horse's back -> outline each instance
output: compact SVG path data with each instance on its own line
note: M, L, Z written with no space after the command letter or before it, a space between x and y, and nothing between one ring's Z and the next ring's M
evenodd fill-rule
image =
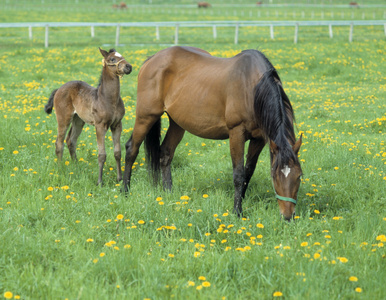
M171 118L181 127L193 134L206 138L217 139L228 138L230 129L248 121L245 126L251 129L255 126L251 116L253 109L253 96L254 88L265 70L271 67L260 52L253 50L244 51L232 58L221 58L212 56L206 51L197 48L176 46L162 50L146 61L140 71L138 79L137 117L148 115L159 115L166 111Z

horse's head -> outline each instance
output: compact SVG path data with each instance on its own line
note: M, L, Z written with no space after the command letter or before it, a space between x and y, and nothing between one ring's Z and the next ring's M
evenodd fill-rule
M273 183L273 187L279 204L280 213L286 221L291 221L295 214L295 208L297 200L297 196L301 180L302 170L298 158L298 154L302 141L302 136L292 145L291 149L282 149L271 140L270 142L271 164L271 174ZM285 151L289 151L293 153L282 153Z
M132 70L132 66L127 62L123 56L114 49L110 49L109 52L106 51L100 48L99 49L101 53L104 58L103 61L103 65L107 67L109 71L120 77L124 75L125 74L130 74Z

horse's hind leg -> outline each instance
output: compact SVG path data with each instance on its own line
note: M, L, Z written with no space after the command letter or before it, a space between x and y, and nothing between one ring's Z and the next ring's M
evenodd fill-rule
M117 169L117 180L118 182L123 179L122 178L121 161L121 151L120 138L122 130L122 124L120 121L115 128L112 127L111 129L113 141L114 149L114 156L116 161Z
M150 116L146 118L141 118L137 116L134 127L133 132L130 138L125 145L126 150L125 163L125 169L123 177L123 185L124 183L123 191L128 192L130 185L132 171L132 167L134 163L139 152L139 149L147 134L155 123L159 120L160 116L153 115L155 116Z
M170 124L168 130L164 139L161 146L161 155L160 160L162 176L163 184L163 189L171 190L172 186L171 165L172 160L174 156L175 150L178 145L183 137L185 130L178 125L169 117Z
M68 134L66 140L67 145L72 159L75 160L77 159L76 154L76 149L78 137L79 137L82 131L83 127L85 123L76 113L73 117L72 124Z
M247 160L245 166L245 183L243 187L242 198L244 198L248 185L256 167L257 161L260 154L265 145L265 140L262 138L258 138L256 139L251 139L249 144L247 156Z

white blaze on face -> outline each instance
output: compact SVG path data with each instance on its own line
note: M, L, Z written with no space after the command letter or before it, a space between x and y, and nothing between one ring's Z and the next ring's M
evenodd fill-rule
M287 178L291 170L286 164L283 169L281 171L285 176Z
M115 56L119 57L123 57L122 56L119 52L115 52Z

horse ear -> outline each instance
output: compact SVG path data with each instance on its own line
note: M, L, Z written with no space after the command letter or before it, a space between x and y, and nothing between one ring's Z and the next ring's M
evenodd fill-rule
M300 137L293 146L294 147L292 147L295 154L299 154L298 153L302 144L302 135L301 133Z
M276 154L278 151L278 147L274 141L272 140L270 140L270 151L274 154Z
M108 55L108 52L100 48L99 47L100 52L105 59Z

